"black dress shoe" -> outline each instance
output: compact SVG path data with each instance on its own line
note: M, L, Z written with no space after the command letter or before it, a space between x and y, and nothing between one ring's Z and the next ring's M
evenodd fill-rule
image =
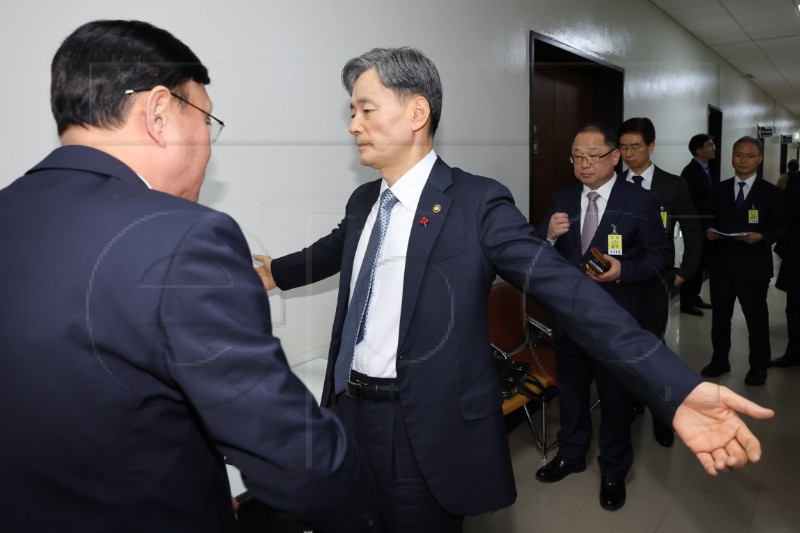
M752 369L747 372L744 382L746 385L755 386L760 386L765 384L767 377L767 370L752 370Z
M772 360L770 366L774 368L787 368L793 366L800 366L800 356L792 356L785 354L778 358Z
M703 301L702 299L698 297L694 302L694 306L700 309L712 309L712 305Z
M654 418L653 422L654 436L659 445L663 447L671 447L674 443L675 435L674 437L674 432L671 426L655 418Z
M718 377L721 375L730 371L730 365L727 363L719 363L711 362L710 364L703 368L700 372L703 377L707 377L711 378Z
M704 312L697 307L695 306L681 306L681 312L684 313L696 316L704 316Z
M586 468L585 460L571 463L560 459L557 457L546 465L540 468L536 473L536 479L541 482L548 483L558 482L571 473L583 472Z
M601 478L600 503L602 508L611 511L616 511L624 506L626 499L626 490L624 480L609 478L604 476Z

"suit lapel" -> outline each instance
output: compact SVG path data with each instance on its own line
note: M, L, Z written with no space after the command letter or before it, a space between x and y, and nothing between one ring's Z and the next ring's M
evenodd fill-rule
M352 212L348 216L352 218L348 222L348 229L345 240L342 255L342 268L340 274L340 291L345 290L346 295L345 304L343 311L346 312L353 269L353 264L356 250L368 216L371 210L378 198L382 180L379 179L369 184L360 200L353 204L354 206Z
M400 323L399 327L398 348L402 345L407 334L418 298L422 282L426 272L430 255L449 214L452 199L443 192L452 184L452 170L438 157L421 194L410 233L405 268ZM419 222L424 217L428 219L427 226Z

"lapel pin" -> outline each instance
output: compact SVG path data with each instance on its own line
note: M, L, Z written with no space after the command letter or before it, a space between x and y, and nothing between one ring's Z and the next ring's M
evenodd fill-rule
M419 222L423 227L427 227L430 221L429 220L426 216L423 216L419 221Z
M435 204L432 209L433 213L437 214L441 212L441 205L439 204Z

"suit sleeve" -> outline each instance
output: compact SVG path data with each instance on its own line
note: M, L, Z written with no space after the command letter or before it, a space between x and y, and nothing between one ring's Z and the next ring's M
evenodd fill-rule
M159 320L163 333L163 356L165 372L191 405L213 444L243 475L251 492L273 509L319 531L368 531L372 506L371 481L356 447L332 412L319 408L309 392L290 369L278 340L272 335L268 300L250 263L248 247L238 227L229 217L214 212L201 218L185 235L165 271Z
M345 231L347 224L346 217L330 234L318 240L308 247L301 250L273 260L271 264L272 275L278 287L282 290L287 290L311 284L327 278L340 272Z
M595 359L614 368L623 384L661 418L671 420L679 404L701 381L700 377L652 334L641 329L633 317L615 303L613 299L592 280L570 265L547 243L536 237L531 226L515 206L508 189L495 182L488 189L477 209L477 224L483 252L494 269L506 280L529 294L554 318L570 337L574 339Z

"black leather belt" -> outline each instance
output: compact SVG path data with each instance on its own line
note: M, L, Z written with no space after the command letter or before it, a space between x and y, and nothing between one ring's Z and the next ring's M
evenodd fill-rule
M347 380L345 391L348 397L358 400L385 401L399 401L399 387L395 384L387 385L367 384L356 381Z

